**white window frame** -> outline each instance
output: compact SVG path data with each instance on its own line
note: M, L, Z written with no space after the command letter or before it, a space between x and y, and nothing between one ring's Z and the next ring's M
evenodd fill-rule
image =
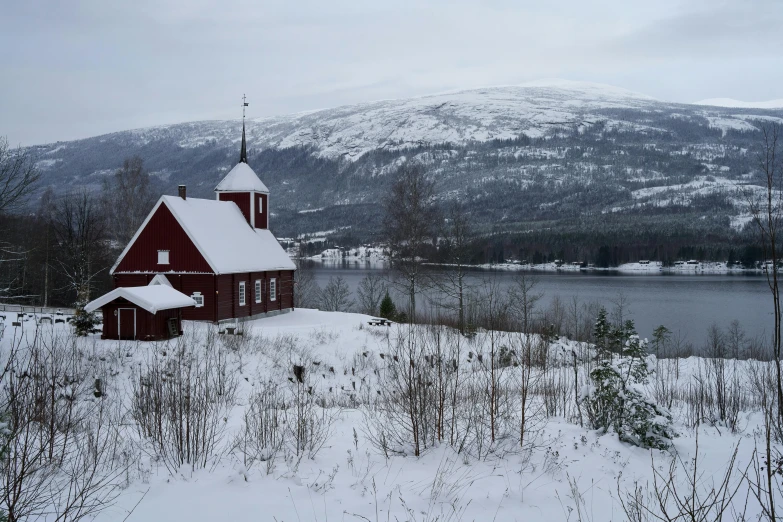
M262 290L261 281L262 280L259 279L255 280L255 303L261 303L262 301Z
M197 308L205 306L204 305L204 297L202 293L200 292L195 292L190 296L196 303L195 307Z
M239 306L245 306L246 304L246 288L245 281L240 281L239 284L239 296L238 294L239 300Z
M161 265L166 265L170 264L170 251L168 250L158 250L158 264Z
M269 291L270 301L276 301L277 293L277 291L276 278L271 278L270 280L269 287Z

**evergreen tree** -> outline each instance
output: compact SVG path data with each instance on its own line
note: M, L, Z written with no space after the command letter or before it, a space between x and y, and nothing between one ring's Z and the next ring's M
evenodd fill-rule
M72 320L72 324L75 328L75 332L77 336L85 336L92 332L92 331L99 322L97 315L93 312L88 312L84 309L87 303L86 299L80 298L76 304L75 314Z
M594 429L601 429L605 433L611 430L616 432L621 441L647 448L667 449L674 434L671 426L672 420L669 413L644 396L643 385L647 383L652 371L647 362L647 341L639 338L632 321L627 321L623 326L611 330L612 343L620 343L620 357L614 364L610 358L600 357L597 367L590 372L590 381L584 402L589 419ZM605 330L601 312L596 323L596 332L602 334Z
M395 319L397 315L396 307L388 292L387 291L380 305L380 317L391 320Z
M594 326L593 336L596 347L599 352L599 357L602 357L609 349L608 343L610 331L610 326L608 320L606 308L602 307L599 310L597 319Z
M661 325L654 330L653 335L653 344L656 357L664 350L668 344L670 338L671 332L665 326Z

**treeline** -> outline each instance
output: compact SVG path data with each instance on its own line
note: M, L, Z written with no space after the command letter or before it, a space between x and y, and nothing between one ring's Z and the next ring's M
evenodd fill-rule
M154 204L157 194L152 187L150 177L140 157L124 160L123 166L103 180L100 190L81 189L57 195L51 187L47 188L34 210L0 213L0 267L0 301L39 306L72 306L77 303L85 303L113 287L109 271L116 258L135 233Z

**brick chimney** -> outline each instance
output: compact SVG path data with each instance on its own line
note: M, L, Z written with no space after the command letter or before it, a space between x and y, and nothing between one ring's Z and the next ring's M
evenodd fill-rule
M178 188L178 195L184 200L186 200L186 185L179 185Z

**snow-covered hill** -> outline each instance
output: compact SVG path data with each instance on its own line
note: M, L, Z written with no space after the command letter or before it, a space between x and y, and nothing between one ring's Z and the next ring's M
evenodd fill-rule
M668 451L646 450L621 441L613 430L592 429L584 398L590 391L591 347L562 338L552 340L536 358L524 358L524 334L480 331L468 338L441 327L370 326L366 315L299 309L293 312L240 324L244 335L218 335L212 325L186 322L183 338L158 343L70 337L70 326L59 324L9 326L0 342L0 355L6 357L12 349L49 354L35 378L58 394L52 411L67 411L70 403L83 420L61 447L77 447L100 427L113 433L106 445L118 455L111 460L104 454L96 473L108 486L90 489L86 504L102 498L95 521L337 521L594 521L627 520L622 503L647 507L656 516L682 509L671 497L660 507L654 496L658 485L672 496L674 487L684 498L695 489L706 520L719 520L712 490L730 514L745 513L745 520L760 520L761 507L744 477L762 466L764 444L762 406L767 397L759 395L771 363L752 360L649 357L650 381L633 389L672 416L675 436ZM409 417L392 415L401 406L407 408L406 381L418 386L414 414L422 408L421 456L414 455ZM51 490L68 486L69 459ZM149 418L159 420L160 432L144 430ZM177 419L186 419L188 431L176 431ZM775 482L774 501L782 502L780 483ZM404 381L414 370L429 378ZM25 485L44 475L35 468ZM719 385L726 401L712 400ZM501 402L487 395L496 385ZM34 506L34 514L47 511L46 503ZM724 477L730 488L722 498ZM533 336L536 355L542 346Z
M770 109L779 109L783 108L783 99L770 100L766 101L752 102L742 101L729 98L713 98L695 102L695 105L700 105L724 107L735 108L747 108Z
M401 100L390 100L311 112L282 117L256 120L251 139L259 146L283 148L298 146L314 147L325 157L354 159L375 149L395 150L435 143L460 143L498 139L514 139L520 136L541 137L559 128L584 124L601 117L592 110L614 108L649 108L654 99L615 87L579 82L553 81L527 84L520 86L500 87L454 92ZM620 120L610 123L619 126L625 126Z
M604 227L604 217L595 226L582 216L670 214L698 225L697 238L714 234L716 227L730 233L732 223L742 223L746 212L729 191L753 181L748 153L758 146L760 126L783 122L783 109L750 109L668 103L612 86L559 80L548 80L520 85L457 91L407 99L381 101L248 121L249 162L274 194L274 232L290 237L326 230L350 230L359 241L370 240L378 224L377 204L386 195L391 173L406 162L418 162L433 176L440 199L470 202L479 209L478 225L510 224L511 230L526 230L517 223L576 219L581 226ZM88 139L34 147L45 183L62 192L75 185L97 188L128 156L141 155L163 191L174 191L177 184L185 183L194 197L209 197L214 186L236 161L241 129L239 121L202 121L119 132ZM663 221L656 217L653 228Z

